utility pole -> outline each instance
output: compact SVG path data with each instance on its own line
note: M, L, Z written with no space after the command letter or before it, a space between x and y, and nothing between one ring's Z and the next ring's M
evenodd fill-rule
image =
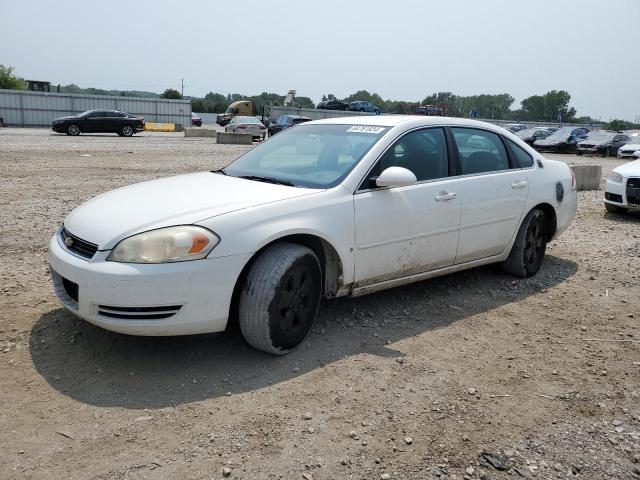
M182 77L181 82L181 95L183 99L184 97L184 80Z

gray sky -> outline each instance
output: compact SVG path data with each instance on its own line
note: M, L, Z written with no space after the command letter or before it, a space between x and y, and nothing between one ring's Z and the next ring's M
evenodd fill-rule
M64 84L75 83L83 87L148 90L160 92L169 87L178 88L184 76L185 95L203 96L208 92L255 94L266 91L284 94L291 88L317 101L325 92L343 97L363 88L386 98L417 101L436 91L450 91L462 95L507 92L515 97L514 109L524 97L554 89L569 90L578 115L633 120L640 115L640 0L447 0L442 2L419 0L325 0L313 2L308 0L176 1L69 1L60 2L0 0L0 63L14 67L20 76Z

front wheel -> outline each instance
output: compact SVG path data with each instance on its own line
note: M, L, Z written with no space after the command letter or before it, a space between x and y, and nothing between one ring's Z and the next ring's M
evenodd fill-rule
M321 299L321 268L317 257L312 250L301 245L289 243L279 243L266 248L250 268L240 296L238 313L241 332L246 341L255 348L272 354L284 355L301 343L310 331L315 320Z
M502 266L505 271L519 277L529 277L537 273L543 262L546 250L546 214L537 208L528 213L521 225L509 256Z
M70 124L67 128L67 134L72 136L76 136L80 134L80 129L78 125L76 124Z
M124 125L126 126L123 126L120 132L123 135L121 136L130 137L132 136L134 132L133 128L129 125Z

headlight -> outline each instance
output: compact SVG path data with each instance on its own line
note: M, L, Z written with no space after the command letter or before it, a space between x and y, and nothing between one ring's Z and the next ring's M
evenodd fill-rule
M142 263L153 264L188 261L205 258L220 241L219 237L212 232L202 227L194 226L176 226L146 232L131 236L119 242L107 257L107 261L127 263Z
M623 176L620 174L615 172L611 172L608 177L608 180L615 183L622 183L623 181Z

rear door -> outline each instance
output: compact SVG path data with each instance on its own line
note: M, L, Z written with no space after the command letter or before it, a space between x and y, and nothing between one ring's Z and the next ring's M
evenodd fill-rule
M509 244L519 225L528 193L528 181L527 170L520 167L513 155L509 155L502 137L496 133L486 130L471 128L452 127L451 130L458 158L460 177L460 188L461 216L460 235L455 263L459 264L500 254Z
M354 196L355 222L355 281L363 285L423 272L452 265L456 254L460 216L459 181L455 174L455 165L449 161L448 152L451 146L442 127L416 130L406 134L396 141L378 161ZM391 166L399 166L412 170L419 182L409 186L390 188L377 188L370 179L379 176L382 171Z

